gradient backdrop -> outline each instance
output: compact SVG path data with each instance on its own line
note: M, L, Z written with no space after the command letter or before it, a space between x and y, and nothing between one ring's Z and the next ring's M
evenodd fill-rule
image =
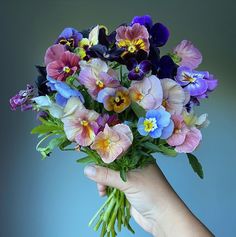
M62 153L57 151L47 160L41 162L40 155L34 150L37 140L36 136L30 135L30 131L36 124L35 115L30 112L11 112L8 105L8 99L34 79L36 75L33 65L42 63L44 54L47 47L52 44L64 27L69 26L82 29L98 23L105 24L111 30L121 23L130 21L134 15L151 14L155 21L161 21L169 27L172 36L165 48L171 49L183 39L191 39L203 53L204 59L200 69L212 71L219 80L219 88L208 99L202 103L201 112L208 112L211 123L208 129L203 130L204 140L195 154L199 157L205 172L205 180L200 180L192 171L185 156L174 158L159 156L158 163L171 184L193 212L218 236L236 237L236 184L236 161L235 157L236 139L236 109L235 54L235 1L197 1L191 0L167 1L135 1L121 0L117 1L43 0L39 1L9 0L1 4L0 10L1 34L1 57L1 91L0 124L1 128L0 171L0 237L94 237L99 235L87 227L87 223L104 200L98 197L95 184L83 176L83 167L75 163L78 154L72 152ZM150 236L134 223L132 223L136 231L136 236ZM125 231L118 236L128 237L133 235Z

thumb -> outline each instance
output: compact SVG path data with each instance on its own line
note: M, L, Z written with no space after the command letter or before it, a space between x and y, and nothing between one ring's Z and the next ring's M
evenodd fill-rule
M119 189L122 191L127 188L127 182L124 182L120 177L120 175L118 171L115 171L108 168L94 165L88 165L90 166L86 166L84 170L84 174L89 178L94 181L101 184Z

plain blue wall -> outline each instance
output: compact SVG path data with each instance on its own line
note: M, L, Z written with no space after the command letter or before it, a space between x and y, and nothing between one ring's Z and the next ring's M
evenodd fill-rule
M71 152L63 153L56 150L48 160L41 161L40 156L35 150L37 139L28 132L37 124L33 113L10 112L8 105L8 99L17 91L24 88L26 83L32 81L36 74L33 65L42 63L45 50L54 40L65 26L72 26L82 29L98 23L106 24L111 30L119 24L130 20L134 15L149 14L155 19L164 23L171 29L171 38L166 48L171 49L182 39L192 40L200 49L205 57L200 69L212 71L219 78L219 87L216 92L211 95L209 100L204 101L198 112L208 112L212 124L203 131L203 141L196 153L204 168L205 174L204 180L200 180L192 171L185 156L174 158L158 156L158 163L169 181L178 193L194 213L218 236L236 236L236 191L235 187L236 173L235 141L236 128L235 123L236 119L235 66L235 4L228 0L218 2L214 1L122 1L63 1L59 0L39 1L15 1L11 0L4 3L0 10L1 30L1 93L0 122L1 129L0 182L0 236L15 237L65 237L100 236L86 226L89 220L105 199L98 197L95 184L83 176L83 166L78 165L75 161L79 154ZM134 223L133 224L138 236L150 236ZM133 236L125 231L120 236Z

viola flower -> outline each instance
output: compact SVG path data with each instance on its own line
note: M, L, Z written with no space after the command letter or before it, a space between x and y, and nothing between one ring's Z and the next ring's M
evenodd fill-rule
M190 98L189 93L182 88L178 83L171 79L166 78L161 80L161 83L163 91L163 99L162 106L164 106L167 111L171 114L181 114L183 111L185 105L189 102Z
M137 126L138 127L138 131L142 136L146 136L148 135L153 138L157 138L166 139L172 134L174 126L172 120L170 119L171 115L166 111L162 108L161 108L154 110L150 110L146 113L146 117L144 119L143 117L139 118Z
M191 68L189 69L193 69L197 68L202 61L202 55L200 51L189 41L187 40L182 40L173 50L173 54L172 52L171 56L175 63L179 65L180 66L185 66Z
M148 60L144 60L140 63L139 64L135 58L132 58L132 60L131 58L127 64L127 67L130 72L129 71L128 78L131 80L142 80L146 74L148 74L150 71L152 66L150 61Z
M57 44L52 46L47 49L44 57L44 62L46 66L50 63L54 61L60 60L61 57L66 50L65 46L60 44Z
M10 106L12 110L16 110L19 106L21 109L21 111L24 111L32 109L32 103L31 99L33 98L34 94L34 87L31 85L27 84L27 86L26 90L20 90L16 95L11 98L9 102L10 102Z
M97 123L99 127L99 128L98 132L103 131L105 127L106 124L111 127L115 125L120 123L120 119L119 121L117 114L110 115L108 114L102 114L104 115L99 115L98 120L97 118Z
M98 133L98 134L95 139L95 140L91 146L91 149L96 150L97 152L105 163L110 163L117 159L118 158L127 151L130 146L132 145L133 137L132 133L130 129L127 125L122 124L118 124L113 127L109 127L106 123L104 130Z
M105 62L100 59L93 59L88 63L81 63L81 70L78 79L78 81L88 89L88 93L92 96L93 99L96 99L99 92L103 89L107 87L111 88L115 88L119 86L120 86L119 80L113 77L116 76L116 72L111 69L108 66Z
M82 101L80 102L84 103L84 99L82 94L77 90L73 89L67 84L64 82L58 81L53 79L49 77L46 79L48 79L47 86L53 91L57 91L55 98L56 99L56 103L63 107L65 106L69 98L73 97L77 97Z
M96 134L98 130L98 125L96 121L99 116L99 114L93 110L88 110L84 107L82 103L80 101L80 105L73 109L73 111L69 113L68 112L64 115L62 119L61 119L64 124L64 130L68 140L77 142L80 146L87 146L91 145L95 138ZM67 110L71 111L71 110L66 104L66 112Z
M159 79L154 75L149 76L151 77L146 77L141 81L133 81L129 89L131 99L137 103L146 110L155 109L159 108L161 106L163 98L163 93L161 83Z
M208 115L209 114L202 114L198 117L194 112L195 111L187 112L188 111L183 111L183 116L185 124L189 127L191 127L195 126L200 129L202 128L206 128L210 123L211 122L207 119Z
M160 60L156 66L158 70L157 74L160 79L165 78L170 78L174 79L174 78L176 75L177 70L178 66L174 63L173 59L168 55L165 55L161 57Z
M172 119L174 123L174 131L172 135L167 139L167 142L170 146L174 146L176 151L179 153L190 153L194 151L199 144L202 138L201 132L196 127L192 127L188 128L184 121L183 116L179 115L174 115L173 114Z
M73 48L77 47L79 42L83 37L83 36L80 32L73 28L69 27L67 28L65 28L59 36L57 40L56 39L56 44L60 44L68 46L71 48Z
M126 108L130 106L131 102L130 96L129 95L129 91L124 87L120 87L116 88L106 88L100 91L98 95L97 100L98 102L103 103L104 106L107 111L113 111L117 113L119 113L123 112Z
M160 47L164 45L165 45L168 40L169 36L169 31L166 26L165 26L161 23L155 23L153 26L153 22L151 16L147 15L143 15L145 16L135 16L132 21L131 24L132 25L137 24L144 25L147 29L150 34L150 40L151 44L155 47Z
M209 73L207 72L194 71L187 67L180 66L177 71L176 80L182 87L189 92L191 96L199 96L203 94L207 91L208 87L208 85L205 79L205 77L209 77Z
M76 73L79 68L79 64L80 58L76 55L75 54L68 51L67 51L62 54L62 56L58 60L51 62L47 65L47 72L48 76L54 79L61 81L65 81L67 77L68 77Z
M62 107L50 99L50 97L46 95L47 96L40 96L32 98L31 100L37 104L37 108L48 111L52 116L56 118L60 118L62 117L64 112L63 111L63 107Z
M118 47L121 48L125 48L125 52L121 55L124 56L128 53L130 54L134 54L141 50L146 52L149 53L149 34L145 26L143 26L137 23L136 23L131 26L121 26L116 29L116 42Z
M84 60L88 60L89 58L87 54L88 49L93 46L98 44L99 43L98 39L99 35L99 25L97 25L91 30L88 36L88 38L84 38L80 41L78 46L75 50L76 54L79 55L80 58Z

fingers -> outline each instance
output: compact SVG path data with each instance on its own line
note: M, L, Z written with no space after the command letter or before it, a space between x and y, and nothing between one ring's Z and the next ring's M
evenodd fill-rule
M96 182L106 186L110 186L121 190L122 192L127 186L127 182L124 182L120 177L120 176L119 172L103 167L92 165L88 165L90 166L85 167L84 172L87 177Z
M98 192L101 197L106 195L106 186L102 184L98 183L97 182L97 186Z

